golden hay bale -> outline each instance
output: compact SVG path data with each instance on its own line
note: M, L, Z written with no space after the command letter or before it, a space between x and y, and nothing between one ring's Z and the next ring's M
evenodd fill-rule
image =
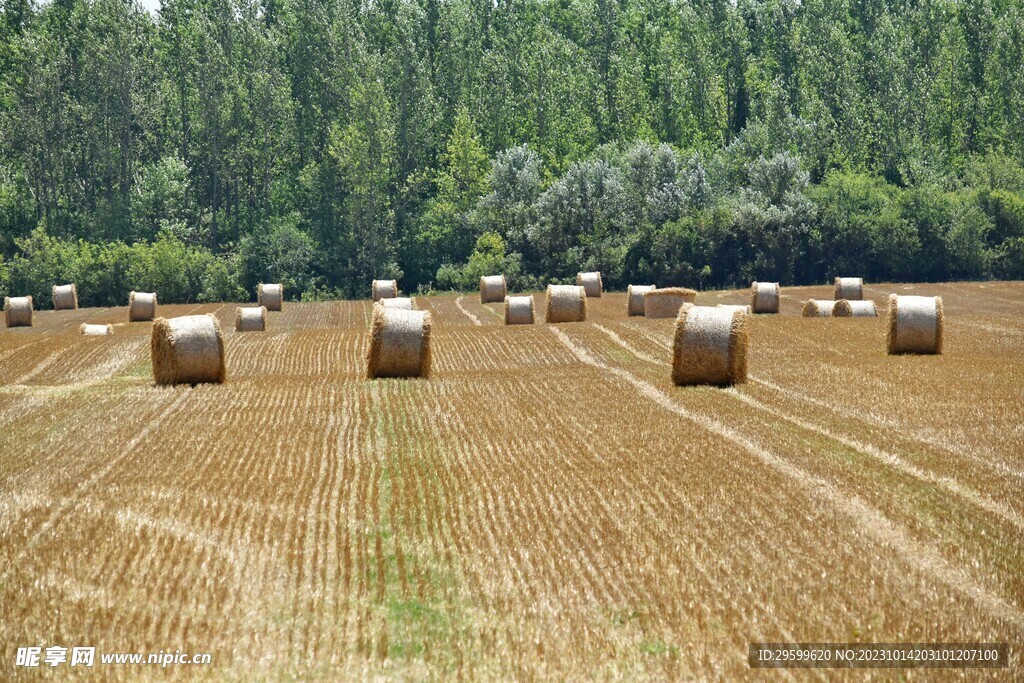
M676 320L673 349L672 378L676 385L710 384L715 385L727 385L745 382L747 374L747 355L749 343L746 312L716 307L692 306L681 310Z
M129 322L142 321L149 321L154 319L156 313L157 303L157 294L131 291L129 299Z
M603 287L602 277L600 272L581 272L577 274L577 285L584 287L587 297L594 297L598 298L602 297Z
M550 323L579 322L585 321L587 316L587 299L585 287L576 285L548 285L546 295L545 322Z
M376 304L373 310L370 347L367 356L367 374L368 378L393 377L428 377L431 369L431 351L430 347L431 317L429 311L415 311L392 308Z
M845 299L850 301L863 299L863 279L856 277L836 277L834 281L834 299L837 300Z
M781 289L779 283L771 282L760 282L754 281L751 287L751 309L753 313L763 314L775 314L779 312L780 306Z
M644 294L644 315L648 318L675 318L684 304L693 303L697 294L696 290L679 287L671 287L673 288L655 289Z
M834 308L837 302L832 300L815 300L813 299L806 302L802 310L803 317L832 317Z
M943 334L944 318L942 297L909 296L899 296L891 293L888 303L888 325L887 346L889 354L909 353L930 354L941 354L943 346Z
M645 293L656 290L656 285L629 285L627 288L627 316L641 316L645 315L644 298Z
M382 299L378 302L387 308L391 308L405 310L416 310L415 302L413 298L407 297L396 297L394 298L390 298Z
M534 324L535 320L533 296L519 296L505 297L504 320L504 325L529 324Z
M877 311L874 302L870 300L857 300L851 301L843 299L836 301L833 310L833 316L838 317L877 317Z
M219 323L212 314L186 316L168 319L158 317L153 323L151 342L151 350L154 379L157 385L212 383L224 383L226 373L223 337Z
M278 283L274 284L267 284L259 283L258 290L257 304L264 307L269 311L281 311L283 306L283 284Z
M34 312L32 295L23 297L5 297L4 302L5 323L8 328L23 326L30 327L33 325L33 314Z
M78 308L77 286L73 283L71 284L58 286L56 285L52 287L52 297L54 310L72 310Z
M735 311L740 311L747 314L751 314L752 312L751 307L748 305L719 304L715 307L728 310Z
M266 330L267 312L266 306L261 306L255 307L239 307L236 309L235 332L261 332Z
M490 303L503 302L507 293L506 281L504 275L495 275L493 276L482 276L480 279L480 291L481 303L485 304Z
M375 280L372 281L372 298L374 302L388 298L394 298L398 296L397 280Z
M108 336L113 334L113 325L91 324L87 324L83 323L80 327L80 331L82 335L91 336Z

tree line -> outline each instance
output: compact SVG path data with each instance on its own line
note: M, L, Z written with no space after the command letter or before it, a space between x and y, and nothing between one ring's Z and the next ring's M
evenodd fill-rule
M122 304L127 289L157 290L165 301L237 300L263 281L286 283L290 295L308 299L366 296L370 278L398 278L404 291L475 288L479 275L504 271L517 289L573 279L578 270L601 270L611 288L634 282L712 286L746 285L752 278L800 285L850 273L881 281L1024 277L1024 7L1020 0L541 0L164 0L155 15L130 0L6 0L0 7L0 293L33 294L47 302L50 284L76 281L84 305Z

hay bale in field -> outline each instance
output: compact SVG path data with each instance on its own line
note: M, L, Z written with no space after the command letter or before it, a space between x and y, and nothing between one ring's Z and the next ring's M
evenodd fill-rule
M490 303L503 302L507 293L506 281L504 275L495 275L493 276L484 276L480 278L480 291L481 303L485 304Z
M644 298L645 293L656 290L656 285L629 285L627 288L627 316L643 316L645 313Z
M151 350L154 379L157 385L221 383L225 380L226 373L223 337L219 323L213 315L192 315L168 319L160 318L154 319L151 340Z
M851 301L843 299L835 302L833 310L833 316L838 317L877 317L877 311L874 302L870 300Z
M372 281L372 300L376 302L382 299L391 298L396 298L398 295L397 280L375 280Z
M760 314L778 314L780 307L781 289L779 283L771 282L760 282L754 281L751 287L751 309L753 313Z
M812 300L806 302L802 310L803 317L832 317L834 308L837 302L832 300Z
M32 296L27 296L23 297L5 297L4 304L5 323L8 328L23 326L28 327L32 327L34 310Z
M91 324L87 324L83 323L80 327L81 334L87 336L108 336L113 334L113 325Z
M747 314L752 314L751 307L747 305L719 304L715 307L733 311L740 311Z
M52 286L52 298L54 310L73 310L78 308L77 286L73 283L68 285Z
M258 293L257 302L258 306L265 307L267 311L281 311L283 307L283 284L278 283L272 284L266 284L260 283L258 286Z
M267 308L263 305L256 307L239 307L236 309L235 332L261 332L266 330L267 312Z
M413 298L407 297L396 297L394 298L381 299L379 303L385 307L404 310L416 310L415 302Z
M717 307L692 306L680 311L676 320L673 349L672 378L675 385L692 385L699 384L728 385L745 382L747 374L747 356L749 341L747 326L748 317L746 312Z
M375 305L373 310L370 345L367 356L367 374L368 378L395 377L428 377L431 369L431 351L430 347L431 317L429 312L389 308L383 305Z
M157 303L157 293L151 293L139 292L131 291L129 299L129 322L142 321L149 321L155 318Z
M535 320L533 296L519 296L505 297L504 320L504 325L530 324L534 324Z
M577 274L577 285L584 287L587 297L601 298L603 291L603 284L602 277L600 272L581 272Z
M941 354L943 346L943 332L944 318L942 297L911 296L899 296L891 293L888 303L888 323L887 346L889 354L909 353L926 354Z
M648 318L675 318L684 304L692 304L697 294L695 290L679 287L656 289L644 294L644 315Z
M587 314L587 298L584 286L564 285L548 285L546 295L545 321L549 323L582 322L586 320Z
M842 299L853 301L863 299L863 279L856 277L836 277L834 281L834 299L838 301Z

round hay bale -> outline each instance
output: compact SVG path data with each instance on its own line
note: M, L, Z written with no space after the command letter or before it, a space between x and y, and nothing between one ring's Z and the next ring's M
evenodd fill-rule
M261 332L266 330L267 312L266 306L261 306L255 307L239 307L236 309L235 332Z
M672 287L674 288L655 289L644 294L644 315L648 318L675 318L684 304L693 303L697 294L696 290L679 287Z
M586 292L584 286L564 285L548 285L546 295L545 322L550 323L581 322L586 321L587 311Z
M627 288L627 316L643 316L645 313L644 298L645 293L656 290L656 285L629 285Z
M833 310L833 316L838 317L877 317L877 311L874 302L870 300L859 300L851 301L843 299L835 302Z
M728 310L735 311L740 311L746 314L752 314L751 307L747 305L719 304L715 307Z
M367 357L367 374L368 378L395 377L428 377L431 369L431 351L430 347L431 317L429 311L415 311L392 308L375 304L373 311L370 346Z
M169 319L157 318L153 323L151 342L151 350L154 379L157 385L168 385L224 382L226 374L223 337L219 323L212 314L177 317Z
M394 298L398 296L397 280L372 280L372 298L374 302L388 298Z
M139 292L131 291L129 299L129 322L142 321L149 321L155 318L157 303L157 293L151 293Z
M534 324L535 320L534 305L534 301L533 296L519 296L505 297L504 320L504 325L530 324Z
M802 310L803 317L832 317L834 308L837 302L832 300L812 300L806 302Z
M409 297L397 297L393 298L381 299L380 302L384 307L405 310L416 310L414 299Z
M258 286L258 293L257 302L258 306L264 307L269 311L281 311L283 306L283 284L278 283L274 284L266 284L260 283Z
M941 354L943 346L943 335L944 315L942 297L900 296L891 293L888 303L888 325L887 346L889 354L911 353L924 354Z
M91 324L87 324L83 323L80 328L81 334L87 336L108 336L113 334L113 325Z
M484 276L480 277L480 291L481 303L485 304L490 303L503 302L507 293L506 281L504 275Z
M52 297L54 310L73 310L78 308L77 286L73 283L68 285L52 286Z
M751 287L751 308L753 313L762 314L778 314L780 307L781 289L779 283L771 282L760 282L754 281Z
M602 277L600 272L581 272L577 274L577 285L584 287L587 297L594 297L598 298L602 297L603 287Z
M33 314L34 312L32 295L23 297L5 297L4 302L5 326L9 328L24 326L30 328L33 324Z
M839 300L843 299L852 301L863 299L863 279L856 277L836 277L834 281L834 299Z
M742 311L716 307L694 306L681 310L676 320L673 349L672 378L675 385L693 385L697 384L728 385L745 382L747 374L747 356L749 341L747 326L748 315Z

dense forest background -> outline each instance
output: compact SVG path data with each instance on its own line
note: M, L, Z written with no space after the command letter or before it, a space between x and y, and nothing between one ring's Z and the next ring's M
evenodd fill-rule
M578 270L602 270L608 287L644 282L702 287L746 284L752 279L813 284L846 273L879 281L1024 276L1024 1L1009 0L165 0L155 15L126 0L0 0L0 293L33 294L47 306L51 284L76 281L83 305L124 304L127 289L158 290L163 301L248 299L259 281L284 281L292 297L367 296L370 278L397 276L404 291L475 287L481 273L505 272L517 290L573 278Z

